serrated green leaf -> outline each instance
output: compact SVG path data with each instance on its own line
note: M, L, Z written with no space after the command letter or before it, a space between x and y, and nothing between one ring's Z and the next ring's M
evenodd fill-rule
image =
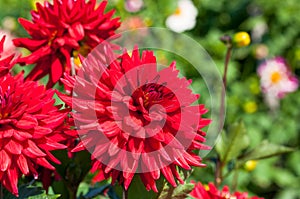
M43 194L38 195L29 197L28 199L56 199L60 197L60 194L54 195L48 195L44 192Z
M255 160L264 159L279 155L290 152L294 151L294 149L289 147L284 146L270 143L267 141L263 141L261 144L248 153L246 154L238 160L238 163L241 164L249 160Z
M175 188L168 185L165 185L164 189L160 195L157 199L183 199L187 198L189 193L193 190L194 186L195 185L191 183L187 183L185 184L181 184L179 185Z
M224 132L222 132L221 136L218 141L216 145L216 150L220 156L222 163L226 163L238 157L242 151L248 147L250 142L249 139L246 129L243 122L237 122L239 123L234 123L229 129L229 133L227 134Z

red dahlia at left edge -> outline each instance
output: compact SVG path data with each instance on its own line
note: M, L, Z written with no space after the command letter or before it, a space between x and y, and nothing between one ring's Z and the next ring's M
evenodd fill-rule
M31 54L18 60L21 65L31 64L35 64L34 68L26 78L29 80L38 80L49 74L49 80L47 86L49 88L59 81L65 72L71 75L71 57L77 59L79 54L85 56L95 47L101 42L114 36L116 30L120 25L119 18L112 18L114 10L104 13L107 1L103 1L98 6L96 0L54 0L52 4L46 1L43 5L36 3L37 11L31 10L32 22L25 19L20 18L19 21L29 35L29 38L18 38L14 40L14 44L18 47L23 47L29 50Z
M59 142L65 141L66 136L63 134L62 130L67 113L60 111L60 107L54 106L55 101L53 100L54 90L46 90L44 86L38 85L38 83L33 81L24 81L22 73L14 77L9 73L9 69L13 66L14 55L7 57L1 57L4 38L0 43L0 133L0 183L8 190L18 197L18 188L17 186L19 178L23 175L32 175L38 179L37 167L43 167L52 170L56 169L49 162L60 163L49 151L63 149L67 147Z

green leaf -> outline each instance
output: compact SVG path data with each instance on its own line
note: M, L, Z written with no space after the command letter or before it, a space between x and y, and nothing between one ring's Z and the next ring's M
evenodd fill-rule
M249 160L255 160L264 159L279 155L286 153L293 152L295 149L288 147L280 145L270 143L267 141L263 141L260 145L255 148L254 149L243 156L238 160L239 164L243 164L245 162Z
M175 188L169 185L165 185L165 186L162 192L158 198L159 199L183 199L187 198L189 193L193 190L194 186L195 185L191 183L187 183L185 184L181 184L179 185Z
M220 156L222 162L225 163L229 162L231 160L235 159L239 156L242 151L248 147L250 142L249 139L248 135L243 122L238 122L229 127L229 133L227 134L224 132L222 132L216 145L216 150Z
M38 195L39 194L43 193L43 192L41 187L37 187L27 184L25 184L18 187L19 194L19 198L13 195L5 189L3 190L4 192L4 198L7 199L26 199L30 196Z
M29 197L28 199L56 199L60 197L60 195L59 194L55 195L48 195L44 192L43 194L38 195Z
M157 198L157 196L158 194L151 190L152 191L147 191L139 176L137 175L136 174L132 180L132 181L128 190L128 198L133 199L142 199L140 198L147 199L152 199ZM156 181L156 185L159 193L163 188L164 186L164 179L161 177L160 179ZM114 187L116 192L118 193L119 197L123 196L122 195L123 190L121 186L119 185L115 185Z
M62 195L62 199L66 199L71 197L70 194L75 194L76 190L78 190L79 185L83 180L86 175L89 171L91 167L90 157L90 153L86 151L82 151L75 154L74 153L72 158L69 158L66 150L61 150L57 151L52 152L61 162L61 164L55 164L56 171L59 173L62 178L62 181L58 182L54 182L52 186L55 193L65 193L63 194Z
M87 194L82 197L85 199L91 199L97 196L102 194L103 196L104 191L108 189L111 185L107 184L106 185L99 187L94 188L90 188Z

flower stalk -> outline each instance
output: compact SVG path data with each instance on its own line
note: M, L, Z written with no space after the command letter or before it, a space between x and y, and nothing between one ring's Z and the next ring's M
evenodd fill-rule
M3 192L3 187L1 183L0 184L0 199L4 199Z
M227 81L227 77L228 67L231 56L233 46L231 37L227 35L220 37L220 40L226 45L227 49L224 65L224 72L222 80L223 80L223 86L224 86L222 90L221 99L220 114L220 118L222 118L224 116L225 112L225 106L224 108L225 102L226 91ZM222 169L223 171L224 164L221 160L220 157L218 157L216 163L215 182L215 184L218 188L222 182L223 178ZM219 129L222 129L223 122L222 124L222 121L219 125Z
M123 190L123 194L122 199L128 199L128 190L126 190L124 186L122 186Z

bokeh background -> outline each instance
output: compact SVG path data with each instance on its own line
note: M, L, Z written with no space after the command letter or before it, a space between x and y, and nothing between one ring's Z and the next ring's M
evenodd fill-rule
M295 199L300 198L300 153L299 149L300 141L300 94L299 90L289 94L280 100L280 107L273 111L265 102L263 94L260 88L260 80L257 74L257 69L260 63L267 59L279 56L285 58L291 70L299 79L300 73L300 19L299 15L300 7L299 0L201 0L192 0L198 12L195 26L190 30L183 32L201 44L209 54L222 74L226 47L219 39L224 34L232 35L240 31L247 31L251 36L252 40L251 45L243 48L234 49L228 72L227 103L227 111L225 127L238 120L243 120L250 139L250 148L254 148L265 139L273 143L295 148L294 152L267 159L255 161L248 161L239 171L237 190L250 192L250 194L272 199ZM116 9L116 16L121 16L122 26L120 31L124 30L150 26L157 27L166 27L166 19L177 11L177 0L151 0L137 1L134 8L127 6L125 0L110 0L107 9ZM20 17L30 19L29 11L35 8L35 0L0 0L0 35L8 34L12 37L26 36L26 33L16 21ZM209 94L203 81L188 63L179 59L177 62L181 69L181 73L194 80L193 87L197 93L201 94L202 103L208 103L205 99L209 99ZM203 183L214 181L214 171L215 167L214 160L215 154L213 150L205 159L208 168L195 170L190 178ZM173 56L158 52L158 57L161 62L171 63ZM232 185L233 174L228 176L223 184ZM84 191L88 180L79 187ZM233 162L228 165L228 171L233 167ZM189 52L196 57L197 52Z

